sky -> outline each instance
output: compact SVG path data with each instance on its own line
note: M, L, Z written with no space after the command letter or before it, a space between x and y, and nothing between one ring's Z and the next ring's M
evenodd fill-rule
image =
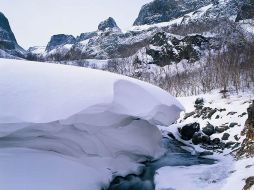
M97 26L101 21L106 19L110 16L114 18L121 29L126 30L131 27L138 15L140 8L145 4L152 0L0 0L0 11L8 18L13 32L18 42L23 48L27 49L32 46L43 46L47 44L53 34L61 34L59 33L70 34L76 36L83 32L88 32L97 30Z

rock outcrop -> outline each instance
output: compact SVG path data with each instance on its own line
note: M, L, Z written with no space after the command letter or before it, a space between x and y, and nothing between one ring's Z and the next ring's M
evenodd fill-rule
M155 23L166 22L171 20L182 16L208 4L212 2L211 0L194 0L196 1L190 0L179 1L175 0L155 0L152 2L144 5L141 9L137 19L135 20L134 25L155 24Z
M237 158L246 157L254 157L254 100L253 102L250 106L247 111L248 111L248 118L246 122L245 127L241 134L242 136L246 135L246 137L243 142L241 146L241 147L237 153Z
M46 51L48 52L52 50L58 46L63 45L70 44L74 44L76 41L75 37L71 35L59 34L55 35L53 35L50 40L48 44L47 43Z
M26 56L24 54L26 53L25 50L20 47L17 42L13 32L12 31L8 20L3 13L0 12L0 48L1 52L0 53L0 57L6 57L8 58L12 56L17 57L22 57Z
M98 30L103 31L107 29L114 28L120 29L119 28L116 23L114 19L111 17L109 17L109 18L101 22L98 26Z

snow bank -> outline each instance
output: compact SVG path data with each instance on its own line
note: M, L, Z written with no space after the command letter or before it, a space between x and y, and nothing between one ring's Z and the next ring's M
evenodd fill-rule
M107 186L113 176L120 175L124 176L130 173L140 173L142 165L138 163L148 158L157 158L164 152L160 146L161 134L155 125L168 125L174 122L178 117L183 108L180 103L166 92L155 86L130 78L101 71L70 66L12 60L0 59L0 189L17 190L28 190L32 189L43 190L70 190L100 189Z
M229 176L228 170L232 168L231 165L233 161L231 159L227 159L222 162L212 165L205 165L183 166L170 166L161 168L156 171L155 179L154 181L156 186L155 190L176 189L183 190L187 189L200 190L210 190L221 189L226 190L224 187L225 186L226 180ZM234 189L232 187L227 190Z

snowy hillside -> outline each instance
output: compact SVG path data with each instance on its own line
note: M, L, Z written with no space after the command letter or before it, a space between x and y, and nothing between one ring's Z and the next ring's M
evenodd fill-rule
M215 164L210 166L204 165L185 167L172 166L159 169L155 177L156 189L159 190L170 188L177 189L185 189L189 188L197 190L208 190L221 189L225 190L238 189L242 189L247 184L246 180L254 175L254 161L252 157L248 158L236 160L235 155L246 136L241 134L245 127L245 123L247 119L247 109L250 105L254 97L252 92L247 92L239 94L228 94L224 98L222 94L215 91L213 93L207 94L200 94L199 96L183 97L177 99L186 107L186 112L182 114L177 123L168 127L160 127L164 135L175 138L184 143L183 148L192 153L216 159L219 161ZM183 180L185 184L179 183L179 179ZM169 178L168 176L173 176Z
M86 189L93 190L106 188L114 176L125 176L130 173L139 174L142 170L142 162L160 157L165 151L161 146L162 135L155 125L170 125L178 119L183 107L178 101L166 92L157 87L131 78L96 70L67 66L43 63L10 60L0 59L0 66L0 156L0 189L17 190L35 189L40 190L82 190Z

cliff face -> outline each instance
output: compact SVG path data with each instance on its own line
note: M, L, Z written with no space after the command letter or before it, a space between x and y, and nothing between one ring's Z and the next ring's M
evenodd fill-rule
M237 157L239 158L244 157L254 157L254 100L253 102L247 110L248 112L248 118L245 125L245 129L243 130L241 135L246 135L246 137L244 141L243 142L241 147L237 153Z
M7 58L12 58L12 56L16 57L24 57L25 51L25 50L21 48L18 44L14 35L12 31L8 20L3 13L0 12L0 57Z

